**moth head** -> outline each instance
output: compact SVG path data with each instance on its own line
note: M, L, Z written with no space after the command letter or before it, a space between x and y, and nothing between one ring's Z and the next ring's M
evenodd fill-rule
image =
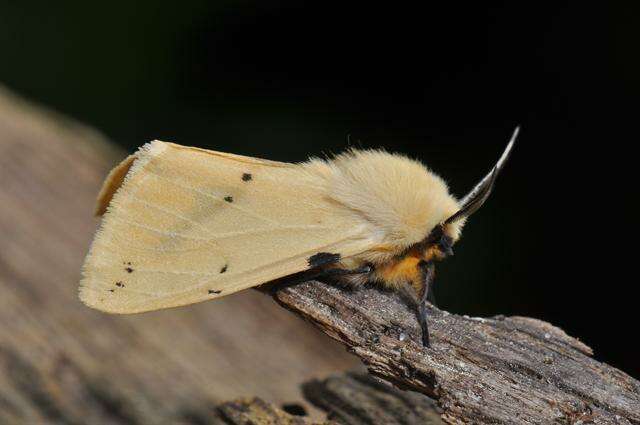
M426 251L425 256L427 260L440 260L453 255L453 246L458 238L459 232L451 226L441 223L434 227L426 239Z
M519 127L516 127L507 146L498 161L488 174L470 191L459 201L459 209L439 224L434 227L426 239L427 249L427 256L436 259L442 259L447 257L453 255L452 247L459 237L461 229L467 219L485 203L493 189L497 176L504 166L510 155L514 144L519 132Z

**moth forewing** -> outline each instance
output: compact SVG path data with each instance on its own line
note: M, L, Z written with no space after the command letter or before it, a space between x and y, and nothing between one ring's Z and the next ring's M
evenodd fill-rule
M221 297L262 283L307 269L309 257L319 252L331 252L346 257L371 248L372 240L365 223L354 220L354 215L336 206L325 194L326 182L298 165L267 161L182 146L157 141L145 146L114 169L106 181L99 199L98 211L106 211L84 265L79 297L89 306L112 313L134 313L184 305Z

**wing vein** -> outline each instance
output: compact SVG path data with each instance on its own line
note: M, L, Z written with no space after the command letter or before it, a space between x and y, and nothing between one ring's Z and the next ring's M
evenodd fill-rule
M147 170L149 174L159 179L164 180L186 190L189 190L220 202L231 208L233 208L244 213L249 216L253 217L268 223L277 225L281 225L281 223L263 216L255 213L251 211L238 206L237 204L226 202L222 196L217 196L205 191L192 187L183 184L175 179L173 179L159 175L151 170Z
M215 238L208 238L189 235L181 234L181 233L163 230L158 228L133 221L118 216L114 216L110 218L133 226L142 228L168 237L177 238L181 238L194 241L209 242L213 242Z
M139 198L134 195L130 195L130 199L152 208L156 209L174 217L181 219L186 222L202 229L211 238L198 238L204 241L214 241L226 238L253 235L259 233L264 233L287 230L331 230L333 227L321 225L308 224L296 225L282 225L266 228L242 230L217 234L217 235L210 232L207 227L200 223L180 214L176 213L157 204ZM156 228L151 229L151 225L144 228L161 233L161 230ZM144 226L140 223L128 222L130 224Z
M202 229L206 233L213 238L215 237L204 225L187 217L170 210L159 205L140 198L132 194L128 197L132 200L141 203L146 206L156 209L164 213L180 219L190 224L198 227Z

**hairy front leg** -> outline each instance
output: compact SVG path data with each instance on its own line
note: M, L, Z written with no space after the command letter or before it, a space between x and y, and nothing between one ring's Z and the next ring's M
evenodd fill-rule
M274 289L281 289L284 287L289 287L301 283L313 280L327 278L333 279L334 278L362 275L368 277L374 271L374 267L370 265L365 265L356 268L350 269L338 267L321 267L309 270L280 279L278 284Z
M430 339L428 327L428 316L427 303L429 300L435 276L435 267L433 262L422 261L417 265L420 269L421 279L421 288L417 291L419 297L417 314L422 332L422 342L425 347L430 347Z

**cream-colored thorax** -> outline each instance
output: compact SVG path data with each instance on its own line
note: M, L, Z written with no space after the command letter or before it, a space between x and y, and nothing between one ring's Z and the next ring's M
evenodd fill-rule
M362 254L343 260L343 266L350 268L358 266L365 262L377 265L390 261L425 239L436 225L440 224L459 209L459 203L450 193L445 182L421 163L401 155L393 154L378 150L359 151L355 150L340 155L329 161L314 159L302 165L311 173L323 177L327 196L351 215L354 223L361 223L367 226L370 233L375 240L375 246ZM445 225L445 233L455 241L459 238L463 221Z

